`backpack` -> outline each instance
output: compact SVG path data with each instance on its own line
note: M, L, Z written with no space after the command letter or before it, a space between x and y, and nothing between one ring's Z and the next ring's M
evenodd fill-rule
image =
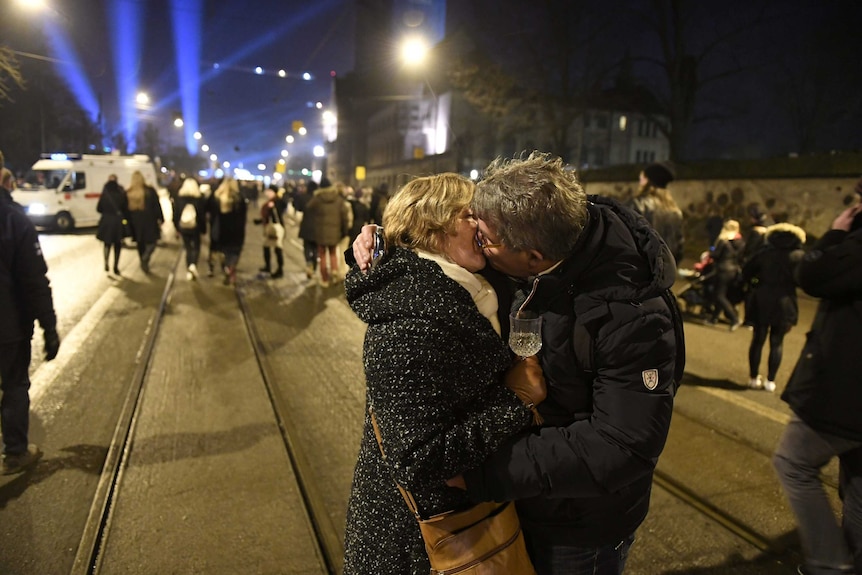
M684 373L686 355L683 320L676 297L669 288L662 292L661 297L665 302L670 312L674 331L676 355L674 370L673 394L676 393L680 386ZM576 320L573 331L573 347L579 367L588 377L594 377L594 354L595 336L585 324Z
M193 230L197 228L197 214L196 209L192 202L188 202L184 207L181 213L179 222L180 224L180 228L186 230Z

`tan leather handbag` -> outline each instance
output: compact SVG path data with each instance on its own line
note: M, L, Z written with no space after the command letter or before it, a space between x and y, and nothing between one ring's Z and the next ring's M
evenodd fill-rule
M422 519L415 501L411 494L396 482L397 487L411 511L417 519L431 566L431 575L536 575L528 554L514 502L484 502L465 510L448 512ZM376 438L384 459L386 458L377 421L372 407L368 407Z

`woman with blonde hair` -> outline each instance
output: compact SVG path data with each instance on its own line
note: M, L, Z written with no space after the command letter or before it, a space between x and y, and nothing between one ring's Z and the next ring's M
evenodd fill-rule
M149 264L157 242L161 236L161 226L164 222L164 216L156 190L145 182L142 173L136 170L131 174L131 182L126 191L127 204L133 237L136 242L141 264L141 268L145 273L149 273Z
M722 311L730 322L730 331L734 331L743 324L734 305L728 297L728 291L734 283L741 272L741 258L744 248L744 242L740 233L739 223L735 220L729 219L724 222L715 244L712 249L712 255L715 271L713 288L714 310L712 318L707 322L711 324L716 324Z
M222 266L224 274L224 285L231 285L235 284L237 266L244 242L247 207L247 202L240 192L237 181L230 176L225 176L210 198L209 212L211 219L211 228L210 232L211 242L210 251L220 252L224 257Z
M501 338L497 296L491 287L477 272L487 265L482 248L477 242L478 223L469 207L476 185L455 173L413 179L391 198L383 215L386 254L365 274L354 264L344 281L348 304L367 327L364 345L367 412L372 405L386 458L381 457L370 414L367 413L348 506L345 539L345 575L395 575L428 574L430 567L416 520L396 488L396 482L412 494L423 517L472 506L464 491L446 485L447 480L479 464L509 437L533 424L532 406L546 398L544 379L535 357L516 362Z

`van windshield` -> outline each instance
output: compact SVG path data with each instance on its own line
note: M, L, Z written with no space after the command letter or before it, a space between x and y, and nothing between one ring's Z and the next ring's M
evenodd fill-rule
M26 175L23 183L20 185L19 190L24 191L32 191L48 189L56 189L67 175L68 170L30 170Z

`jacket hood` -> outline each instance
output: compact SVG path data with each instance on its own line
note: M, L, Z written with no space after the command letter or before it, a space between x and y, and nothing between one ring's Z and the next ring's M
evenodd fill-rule
M601 302L614 301L640 301L659 296L674 284L676 272L675 261L666 244L644 219L612 199L598 196L588 196L589 221L571 254L555 272L534 278L532 293L527 299L549 302L548 311L554 311L554 305L561 305L560 313L566 313L567 300L553 295L567 292L575 296L575 313L598 314L604 307ZM516 295L513 309L524 300Z
M313 197L318 199L324 202L331 203L343 199L342 195L337 189L333 187L327 188L321 188L314 191Z
M804 245L806 240L806 234L804 230L797 226L787 223L779 223L768 227L766 230L766 242L774 247L784 249L797 249Z
M645 220L613 199L600 196L588 196L590 220L581 238L569 258L568 273L577 283L579 291L596 291L608 299L619 300L629 299L638 300L656 296L674 284L676 273L676 263L666 244Z

